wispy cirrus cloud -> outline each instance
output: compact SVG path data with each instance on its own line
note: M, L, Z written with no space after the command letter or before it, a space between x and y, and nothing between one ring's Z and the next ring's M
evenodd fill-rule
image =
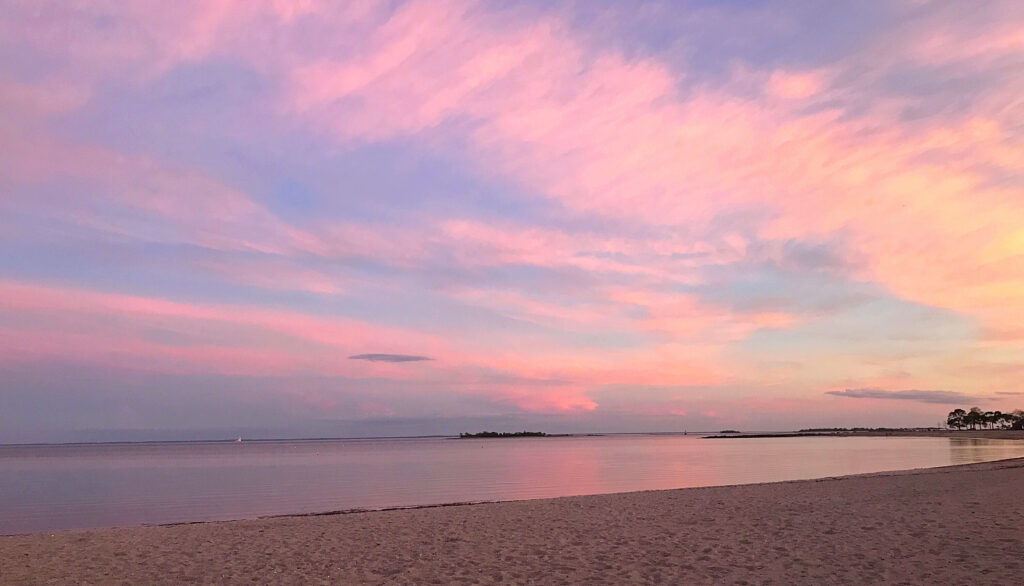
M169 3L134 0L67 8L60 3L0 5L0 148L6 156L0 178L0 360L47 365L62 360L119 371L216 376L274 375L283 394L291 377L335 377L346 382L309 393L329 405L338 393L373 397L360 380L388 381L397 390L377 412L403 416L401 395L428 413L432 388L457 388L462 399L541 413L591 412L756 413L826 409L820 389L859 384L833 396L902 400L898 408L923 419L939 402L974 400L961 392L886 389L1013 388L1024 362L1024 233L1021 33L1024 20L1018 1L996 0L966 9L962 2L834 2L826 12L786 2L622 5L613 3L481 4L466 1ZM849 401L835 417L880 417L897 406ZM369 348L394 354L355 354Z

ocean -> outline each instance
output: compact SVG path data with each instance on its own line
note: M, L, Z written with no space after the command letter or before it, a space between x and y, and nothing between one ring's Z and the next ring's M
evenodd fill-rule
M526 499L645 490L769 482L959 464L1024 456L1024 442L990 439L895 437L818 437L703 439L693 435L607 435L563 437L494 439L423 438L63 445L0 446L0 533L9 534L83 528L223 520L356 509L373 509L464 502Z

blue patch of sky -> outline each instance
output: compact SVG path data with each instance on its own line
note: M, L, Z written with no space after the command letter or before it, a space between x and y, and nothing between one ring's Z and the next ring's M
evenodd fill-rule
M42 82L53 75L65 66L67 61L64 56L52 53L45 53L33 51L26 51L24 46L0 40L0 69L5 77L24 83L37 83Z
M735 345L732 351L742 355L755 354L804 362L810 357L821 355L838 355L902 359L953 352L971 343L977 335L978 327L971 319L949 310L927 306L893 297L878 297L857 305L844 307L820 316L808 322L784 329L762 329Z
M975 101L1003 83L1007 72L999 67L966 69L952 66L938 67L908 67L896 68L888 72L879 82L879 89L884 93L902 98L908 102L901 112L902 121L910 123L917 121L931 123L938 117L957 117L971 113L975 106Z
M376 221L399 225L404 221L412 222L423 215L491 219L513 219L530 223L563 215L557 202L512 190L510 185L483 179L458 167L458 162L445 159L441 153L428 153L413 142L395 141L340 149L336 143L279 117L268 103L275 89L250 70L227 62L217 61L182 65L149 85L124 84L105 87L86 107L59 120L63 132L76 139L92 141L128 153L144 153L200 170L243 191L289 222L300 223L313 220L336 219Z
M57 128L71 137L104 145L117 150L157 154L169 158L199 162L212 157L221 157L231 142L272 136L261 132L267 129L268 99L273 97L273 87L254 71L229 62L209 61L180 66L147 84L108 82L98 87L88 104L62 118Z
M8 277L46 285L76 287L121 294L147 296L185 302L241 302L252 301L253 293L251 288L227 283L189 268L185 262L199 249L188 245L101 242L84 240L80 242L69 241L40 243L10 243L5 246L12 254L0 255L0 273ZM273 297L270 292L259 297Z
M393 224L414 223L423 218L457 218L533 222L545 220L556 206L540 197L525 197L500 183L485 181L456 167L453 162L419 151L414 144L392 142L365 146L326 157L279 161L274 177L267 177L263 184L273 186L269 190L254 184L250 192L283 218L298 222L315 218L360 220Z
M572 3L573 27L579 33L601 47L615 47L629 57L657 57L687 76L684 85L729 78L737 62L764 69L785 68L812 68L831 64L868 46L907 10L886 2L830 2L824 3L704 0L685 2L669 1L624 3L605 1Z
M243 425L257 421L286 420L294 417L292 409L285 408L290 399L287 395L275 394L273 386L282 384L282 380L265 377L233 377L213 375L180 375L164 373L151 373L56 362L54 363L21 365L5 373L11 385L0 389L0 399L7 408L0 415L0 426L10 435L12 429L41 430L70 432L84 428L121 427L159 428L169 425L187 425L194 428ZM32 393L6 391L32 387ZM6 435L0 435L3 440L24 441Z
M734 310L747 312L766 311L777 311L803 314L812 313L826 313L866 302L885 293L877 284L852 282L841 275L829 272L801 270L780 267L770 261L753 264L742 263L708 267L704 272L705 284L681 287L682 291L697 294L703 301L726 306Z

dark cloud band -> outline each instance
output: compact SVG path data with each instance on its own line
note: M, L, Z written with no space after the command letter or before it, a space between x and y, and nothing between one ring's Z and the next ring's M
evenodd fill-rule
M903 400L935 404L958 404L985 399L985 397L980 397L953 391L939 390L901 390L897 391L873 388L861 388L859 389L851 389L831 391L827 391L826 394L849 398Z
M429 357L417 355L394 354L374 353L369 354L362 354L350 356L349 359L358 360L364 360L374 362L383 362L398 363L424 361L434 360Z

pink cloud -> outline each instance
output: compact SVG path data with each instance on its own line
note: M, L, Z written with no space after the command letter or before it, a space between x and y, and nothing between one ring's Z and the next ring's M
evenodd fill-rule
M778 70L772 73L768 81L768 93L775 97L787 100L804 100L820 92L825 83L820 75L812 73L789 73Z
M592 410L596 405L585 389L595 384L706 381L712 376L706 368L681 360L676 350L666 348L652 354L614 351L580 354L545 345L506 348L505 354L470 344L462 344L406 329L391 328L334 317L320 317L254 307L183 303L150 298L4 281L0 286L0 314L18 315L32 327L0 330L0 343L5 361L62 360L124 369L176 373L210 373L251 376L314 373L323 375L436 382L464 392L509 402L525 410L550 411ZM368 348L382 348L401 353L426 353L438 360L413 366L347 360L348 356ZM508 384L472 374L477 367L514 376ZM530 380L565 380L560 385L537 385ZM150 332L182 339L163 343Z
M850 244L869 258L868 278L877 279L908 298L986 316L984 308L1018 297L1020 270L1011 262L988 272L989 257L1013 257L1024 213L1013 191L990 184L976 169L993 162L1013 170L1024 153L1011 131L1012 117L937 123L921 131L892 127L885 118L898 103L884 100L864 118L841 120L836 112L803 115L732 93L730 86L702 86L683 94L676 89L684 75L651 58L626 59L615 51L589 48L555 17L524 22L492 15L459 2L404 4L370 32L358 50L345 54L316 48L280 51L262 67L290 81L285 109L312 125L329 129L341 140L377 140L415 134L428 144L444 143L451 123L472 146L468 156L481 171L509 177L580 212L629 217L648 222L698 224L724 210L746 205L774 207L777 220L764 228L763 236L796 237L847 230ZM370 3L339 12L313 2L208 5L196 13L129 11L121 19L154 31L148 44L117 35L106 41L90 30L79 37L84 63L196 58L219 52L265 57L264 46L240 46L238 34L248 26L284 27L306 13L346 26L363 26L381 15ZM123 203L156 214L179 217L196 242L212 246L272 251L330 251L320 237L282 226L243 196L177 169L162 170L140 159L127 163L135 171L107 179L126 186L143 179L144 189L129 191ZM901 57L937 62L955 53L968 60L1006 55L1019 45L1020 26L1010 17L991 35L947 19L942 27L928 20L890 48L878 71ZM556 256L570 259L571 243L529 233L495 248L493 236L448 225L448 237L481 240L508 260L541 261ZM770 93L800 100L824 91L840 91L818 72L774 71L767 79ZM88 161L77 170L118 168L108 156L72 150L60 160ZM220 229L226 219L277 237L255 241ZM151 192L219 194L187 200L149 196ZM950 286L966 273L978 276L978 285L964 290ZM613 264L606 260L574 259L589 269ZM38 43L57 32L44 30L25 40ZM941 163L921 162L923 155L943 154ZM217 222L217 229L203 229L205 216ZM1004 12L1013 4L997 4L989 9ZM114 51L120 43L137 51Z
M401 8L357 56L297 67L292 104L294 113L332 128L341 139L376 140L398 135L421 134L463 117L473 120L468 138L476 148L475 163L484 170L510 177L579 211L634 218L647 222L698 224L717 213L746 204L777 209L777 221L764 227L764 237L798 238L846 230L851 246L867 255L869 271L863 277L880 281L907 298L969 312L1017 297L1020 272L991 276L961 294L950 289L966 274L980 275L979 252L1014 255L1017 227L1024 224L1024 210L1012 191L988 184L976 169L995 160L1014 169L1022 153L1006 133L1008 119L937 124L920 131L893 126L877 116L842 121L838 111L799 115L712 87L699 88L684 97L675 90L678 76L654 60L627 60L613 53L593 55L553 20L517 26L500 26L477 13L450 5L443 11L418 2ZM776 71L768 80L771 93L799 100L830 89L820 74ZM532 261L558 254L561 242L541 237L531 247L503 248ZM954 148L940 164L922 161L939 140ZM1017 35L1012 29L995 47L1013 47ZM890 115L880 106L876 116Z
M250 365L255 374L284 370L293 372L309 370L325 374L411 376L408 371L385 364L372 364L346 360L347 356L367 348L382 347L401 352L427 351L443 355L448 345L438 338L413 331L376 325L335 317L321 317L253 307L182 303L143 297L6 282L0 284L3 300L0 310L33 317L33 343L25 346L30 355L73 356L82 349L86 356L96 356L96 352L150 358L155 352L164 357L163 365L179 364L188 368L189 361L217 371L223 366L236 375ZM150 329L169 332L195 341L181 345L152 343L145 336ZM224 347L210 346L206 339L225 337ZM19 347L18 337L11 331L10 344ZM94 334L96 338L91 344L84 340Z
M3 210L31 210L118 239L178 243L270 255L275 277L267 278L257 264L205 267L229 280L273 289L283 277L291 288L335 295L346 288L332 277L288 265L287 256L368 257L411 268L429 257L433 246L452 251L462 267L526 264L622 274L644 279L636 288L604 286L588 302L574 305L481 287L451 287L452 298L514 317L588 332L619 325L626 331L665 335L658 345L640 350L582 350L496 333L491 348L477 348L415 331L258 308L187 304L122 295L3 283L5 310L30 313L51 328L44 333L4 332L7 349L27 356L80 355L82 360L147 360L161 368L220 368L232 372L312 371L360 376L412 377L395 365L346 363L337 357L368 344L423 353L526 377L566 379L565 388L501 390L509 401L529 409L593 409L585 387L598 384L717 384L758 374L731 365L723 349L761 329L791 327L797 319L781 313L727 311L689 296L661 294L651 285L699 279L692 265L735 262L748 256L749 235L707 234L709 222L726 211L762 209L772 220L759 226L758 238L801 239L842 233L851 252L865 257L856 279L877 282L900 297L965 313L982 322L1008 362L1019 358L1022 347L1011 334L1024 325L1024 207L1016 184L995 179L1020 174L1024 153L1019 130L1021 81L1009 78L980 96L970 112L901 125L907 98L874 95L858 86L842 86L843 72L864 64L876 80L902 61L962 67L1011 59L1022 46L1020 24L1010 17L986 35L953 19L941 28L931 23L835 65L835 70L736 72L737 79L688 86L687 73L654 58L591 46L556 16L520 21L465 2L409 2L387 15L373 3L200 2L190 9L138 3L111 11L101 5L29 7L0 26L3 35L28 47L62 46L78 66L61 79L32 85L0 79L0 102L25 120L2 114L7 159L0 180L18 184L73 177L83 193L40 207L25 194L4 196ZM409 231L336 220L290 226L240 190L205 174L148 157L52 138L44 123L83 104L103 80L118 75L143 84L178 64L208 57L238 58L281 85L280 112L343 145L395 139L409 140L564 206L570 214L628 220L651 228L651 238L611 238L456 219L428 221ZM253 336L236 347L209 345L177 347L140 340L132 331L147 324L198 334L210 326ZM305 18L318 19L345 33L347 41L292 38L290 26ZM851 96L868 98L864 113L834 109L800 112L798 103L823 96L837 103ZM113 330L86 345L88 326L110 316L126 319L129 339ZM625 262L616 255L698 253L702 260ZM629 303L644 307L648 317L628 320L614 312ZM78 19L38 19L35 12L73 10ZM126 219L96 210L97 201L125 212ZM456 380L467 375L458 368L430 365ZM784 368L764 374L767 380L783 380L793 372ZM682 225L699 235L660 236ZM88 25L115 12L111 27ZM738 90L752 78L758 83L754 94ZM61 318L78 329L61 333ZM1012 17L1012 2L996 6Z
M673 338L694 341L712 341L722 344L743 339L755 331L767 328L783 328L797 323L795 316L779 312L735 312L702 301L694 295L655 293L644 290L619 289L612 293L614 299L624 303L634 304L646 308L647 316L640 322L645 329L669 333Z

